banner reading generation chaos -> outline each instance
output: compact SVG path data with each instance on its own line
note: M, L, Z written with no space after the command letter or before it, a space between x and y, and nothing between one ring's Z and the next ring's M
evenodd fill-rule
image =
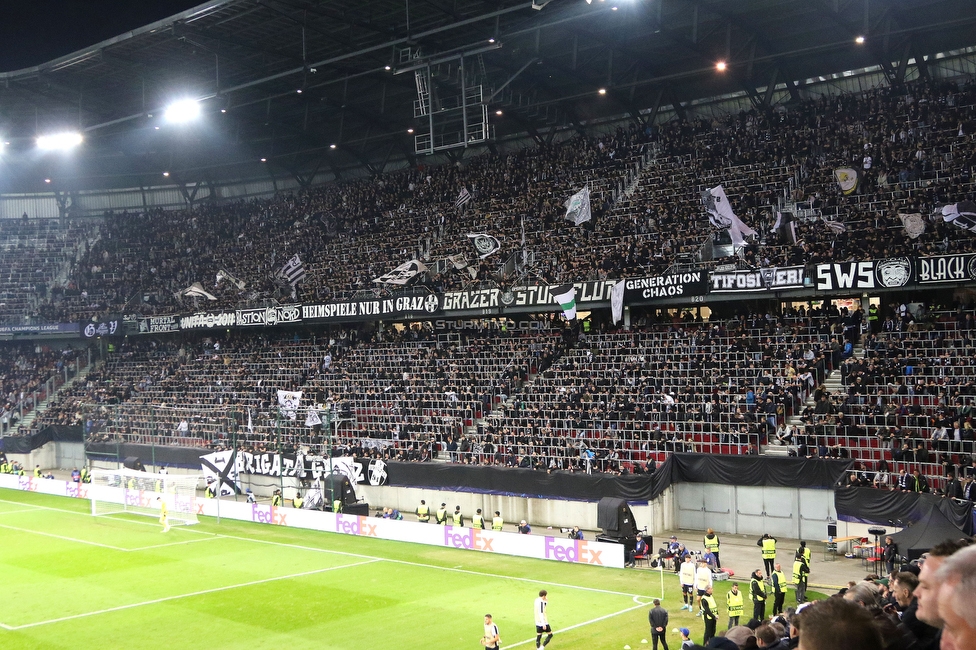
M642 278L634 278L626 280L624 297L625 305L645 300L689 296L705 296L709 290L705 272L701 271L688 272Z

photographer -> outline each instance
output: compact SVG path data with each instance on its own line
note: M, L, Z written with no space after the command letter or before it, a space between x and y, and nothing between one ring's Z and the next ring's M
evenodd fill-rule
M568 532L568 539L579 540L584 540L584 535L579 526L575 526Z

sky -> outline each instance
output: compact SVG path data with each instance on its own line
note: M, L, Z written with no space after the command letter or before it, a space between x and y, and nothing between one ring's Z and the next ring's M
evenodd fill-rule
M198 5L206 0L0 0L0 72L7 72L37 65L60 57Z

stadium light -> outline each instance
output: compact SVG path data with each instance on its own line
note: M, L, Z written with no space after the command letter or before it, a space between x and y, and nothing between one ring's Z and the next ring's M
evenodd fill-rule
M606 90L605 88L601 88L598 90L598 94L603 95L605 95L607 91Z
M725 61L718 61L715 66L717 71L722 72L723 72L727 69L727 65Z
M197 119L201 111L199 103L195 100L191 99L184 99L173 102L165 109L164 118L167 122L174 123L185 123Z
M75 132L62 132L38 137L36 142L39 149L48 151L55 150L66 151L71 149L80 144L83 140L82 134Z
M858 44L862 44L865 42L865 38L863 35L859 35L855 38L855 42Z

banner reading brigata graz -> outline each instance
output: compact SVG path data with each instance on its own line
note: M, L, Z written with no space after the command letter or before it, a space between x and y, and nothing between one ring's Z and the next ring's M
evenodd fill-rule
M688 296L704 296L708 291L706 272L701 271L688 272L641 278L633 278L625 280L625 287L624 300L626 304L652 299Z
M816 268L817 290L823 291L842 290L895 289L905 286L914 280L912 260L906 257L896 257L879 260L851 261L826 264L818 264Z
M772 291L803 288L804 284L805 266L788 266L786 267L773 267L742 271L712 272L709 277L709 292L716 293L743 292Z

